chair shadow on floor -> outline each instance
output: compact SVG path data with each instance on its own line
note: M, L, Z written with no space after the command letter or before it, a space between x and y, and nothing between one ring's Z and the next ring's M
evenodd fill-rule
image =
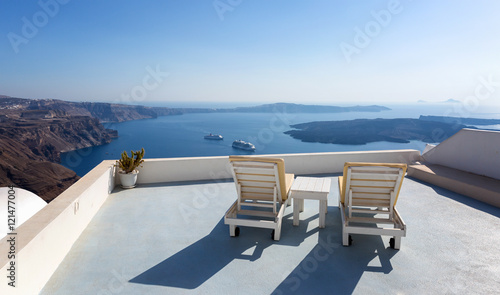
M241 236L237 237L229 237L228 226L224 224L224 220L222 218L212 231L206 236L142 273L130 280L129 282L133 283L174 287L188 289L195 289L201 285L235 259L242 259L253 261L261 257L263 250L274 243L271 237L271 232L269 229L269 234L265 234L266 230L250 228L243 228ZM245 254L251 251L251 254Z
M297 266L281 283L272 294L328 294L332 293L341 294L352 294L362 276L366 272L373 272L389 274L393 269L390 259L399 252L389 247L388 242L384 244L384 240L379 236L361 235L353 235L353 245L346 247L342 246L340 215L340 210L336 207L328 207L327 222L326 228L318 230L318 243L304 258Z
M378 236L353 235L355 245L348 247L343 247L341 243L341 236L340 213L338 207L329 207L326 219L326 228L307 230L309 222L316 222L318 215L302 220L299 227L292 226L292 215L290 211L284 218L282 238L277 242L271 239L271 230L243 227L240 236L236 238L231 238L228 233L228 227L222 218L210 233L201 239L133 278L128 282L132 283L173 287L187 289L196 289L233 261L239 259L254 261L260 258L266 248L275 244L292 247L286 252L290 254L296 253L302 256L301 252L294 249L313 235L318 235L317 245L311 250L293 270L286 270L283 277L288 275L278 286L275 290L275 294L283 294L294 293L301 294L337 291L341 293L352 293L364 272L372 272L389 273L393 269L389 259L398 252L384 245L382 238ZM288 259L285 255L281 259Z

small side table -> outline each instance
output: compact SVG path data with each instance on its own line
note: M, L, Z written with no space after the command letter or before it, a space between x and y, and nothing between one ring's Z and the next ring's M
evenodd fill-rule
M330 178L297 177L294 181L290 190L290 196L293 200L293 226L299 226L299 212L304 211L304 199L308 199L319 200L319 228L325 228L325 217L327 210L327 198L330 191L331 182Z

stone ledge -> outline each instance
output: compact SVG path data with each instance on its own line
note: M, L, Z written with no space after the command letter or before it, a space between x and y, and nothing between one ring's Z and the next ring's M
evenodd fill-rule
M500 180L467 172L460 170L440 165L430 164L424 165L420 164L409 165L408 170L408 176L413 177L449 190L478 200L500 208Z

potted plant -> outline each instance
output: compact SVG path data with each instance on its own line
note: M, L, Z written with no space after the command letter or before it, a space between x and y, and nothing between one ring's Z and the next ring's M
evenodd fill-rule
M121 159L116 162L116 164L119 168L118 172L121 184L123 188L134 188L137 180L137 176L139 172L137 169L144 161L143 158L145 152L143 147L140 151L131 151L131 156L130 158L125 150L121 155Z

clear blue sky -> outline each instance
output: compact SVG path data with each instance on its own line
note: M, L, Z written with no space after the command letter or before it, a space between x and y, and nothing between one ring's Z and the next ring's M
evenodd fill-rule
M478 90L482 97L475 100L482 104L495 104L500 107L500 1L408 1L256 0L200 0L140 1L64 0L14 1L0 0L0 94L30 98L52 98L80 101L107 101L143 103L190 101L207 102L282 102L338 104L432 101L443 101L451 98L464 101ZM490 78L489 86L481 86Z

